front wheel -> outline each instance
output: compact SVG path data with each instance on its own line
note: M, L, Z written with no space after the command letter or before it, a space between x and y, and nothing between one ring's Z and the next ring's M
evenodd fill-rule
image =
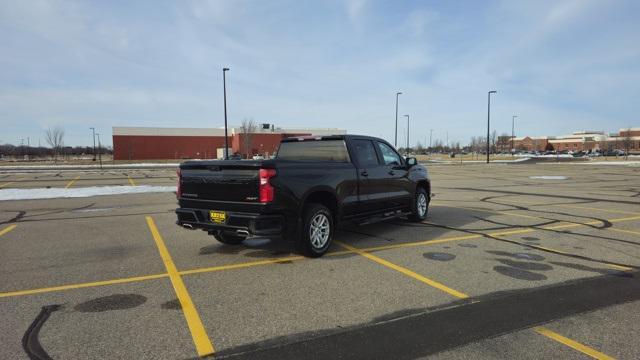
M305 209L303 217L303 223L299 246L302 251L306 256L315 258L320 257L326 253L331 245L334 229L333 217L330 210L325 206L318 204L310 204Z
M425 189L420 186L416 191L415 199L413 204L412 213L409 217L410 220L414 222L420 222L424 221L427 217L429 204L430 199Z

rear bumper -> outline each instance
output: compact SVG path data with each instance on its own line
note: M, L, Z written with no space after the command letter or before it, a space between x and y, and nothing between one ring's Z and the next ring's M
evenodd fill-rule
M254 213L235 212L229 211L226 212L226 219L225 223L214 223L209 218L209 210L204 209L184 208L179 208L175 210L177 217L176 224L183 226L210 231L245 231L250 235L262 236L265 235L281 235L285 227L285 221L283 215L269 215Z

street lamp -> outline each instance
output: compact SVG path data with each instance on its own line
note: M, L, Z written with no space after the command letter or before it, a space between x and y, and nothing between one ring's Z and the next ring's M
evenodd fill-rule
M514 122L516 117L518 117L517 115L513 115L512 118L512 130L511 145L511 149L512 155L515 151L514 144L514 136L515 138L514 131Z
M498 92L494 90L488 92L488 108L487 129L487 142L486 147L487 151L486 158L486 162L489 163L490 143L490 138L489 140L490 134L490 99L491 94L495 94Z
M225 147L224 152L225 156L225 160L228 160L228 148L227 117L227 111L226 90L226 71L229 71L229 68L223 68L223 81L224 103L224 111L225 133Z
M395 134L394 147L398 148L397 147L397 141L398 123L398 98L401 93L402 95L402 92L397 92L396 95L395 114Z
M410 116L408 115L404 115L407 119L407 131L406 148L406 152L408 155L409 143L409 124Z
M92 129L93 139L93 161L96 161L96 141L95 129L94 127L90 127L91 131Z

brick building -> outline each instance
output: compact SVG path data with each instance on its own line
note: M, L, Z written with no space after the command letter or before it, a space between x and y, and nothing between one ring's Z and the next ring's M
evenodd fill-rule
M526 136L524 137L518 137L514 138L514 146L516 150L533 151L544 151L546 148L550 138L549 136L533 137Z
M514 146L516 150L533 151L543 151L547 148L547 144L550 144L554 150L561 151L585 151L583 152L599 151L625 150L628 145L630 153L635 153L640 152L640 128L630 128L628 129L620 129L618 133L610 134L606 134L601 131L578 131L570 135L556 136L530 137L514 137Z
M225 147L224 134L224 129L214 128L161 128L139 127L113 127L113 152L114 160L191 159L207 159L216 158ZM270 124L261 124L254 133L247 135L242 133L240 128L228 128L228 142L231 154L239 154L245 158L258 154L269 156L275 152L280 142L284 138L294 136L317 136L337 134L345 134L346 130L336 129L290 129L276 128ZM246 146L246 138L251 142L250 146Z

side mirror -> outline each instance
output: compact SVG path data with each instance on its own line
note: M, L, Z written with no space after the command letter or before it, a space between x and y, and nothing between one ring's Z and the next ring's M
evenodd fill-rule
M406 163L408 167L411 167L416 165L417 163L417 159L414 157L409 157L406 159Z

